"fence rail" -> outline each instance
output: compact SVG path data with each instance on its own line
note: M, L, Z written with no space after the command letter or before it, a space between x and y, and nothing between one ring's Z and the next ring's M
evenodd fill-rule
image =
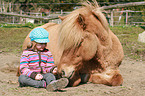
M51 22L51 21L56 23L60 23L61 22L58 17L59 15L63 15L71 13L69 12L63 12L63 10L61 10L58 12L53 12L53 14L50 10L46 9L46 16L43 16L43 15L40 8L35 8L38 10L34 10L37 12L21 12L23 11L16 12L12 12L12 11L14 7L14 4L12 8L11 3L10 3L7 5L3 4L5 3L4 2L0 4L0 23L13 23L11 24L20 23L18 24L30 22L37 23L42 23ZM123 10L119 11L117 10L120 8L135 6L143 6L145 5L145 1L143 2L135 2L131 3L119 4L108 6L104 6L100 8L107 10L106 17L107 19L109 24L112 26L132 25L139 25L144 26L145 24L145 11L141 11ZM19 7L19 5L16 5L16 7ZM9 12L5 11L8 10L9 10ZM18 10L20 9L18 8L17 8ZM9 4L9 8L8 6ZM114 9L112 8L116 8ZM38 22L35 22L36 21Z
M58 16L50 16L48 17L36 16L25 15L13 13L1 12L0 11L0 15L13 16L26 18L39 19L43 20L47 20L58 19ZM37 14L37 13L36 12L36 14Z
M38 21L36 22L39 23L43 23L44 20L44 24L46 22L52 22L54 21L55 23L59 23L62 21L60 20L59 20L58 16L68 14L71 12L66 12L60 11L62 12L55 12L55 14L50 14L47 16L42 16L42 13L26 12L20 12L21 14L14 13L10 12L9 13L7 12L0 12L0 23L13 23L11 24L20 23L18 24L22 23L26 23L31 21L32 19L33 21L33 22L30 23L35 23L34 21ZM106 17L108 21L108 22L111 26L115 26L132 25L145 25L145 11L133 11L129 10L119 11L113 10L111 11L107 13L106 12Z
M118 11L115 9L113 10L107 14L109 16L107 16L109 24L112 26L118 26L129 25L133 25L144 26L145 24L145 13L144 15L145 11L134 11L130 10Z

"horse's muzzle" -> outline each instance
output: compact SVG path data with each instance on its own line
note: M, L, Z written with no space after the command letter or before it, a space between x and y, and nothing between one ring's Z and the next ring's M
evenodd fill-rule
M63 70L62 71L62 77L64 78L68 78L69 79L74 75L75 71L72 71L68 73Z

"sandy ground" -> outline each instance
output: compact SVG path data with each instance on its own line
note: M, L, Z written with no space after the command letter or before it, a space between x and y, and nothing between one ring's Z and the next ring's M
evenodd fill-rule
M121 74L123 75L124 81L123 85L121 86L117 86L113 87L100 84L95 84L89 83L77 86L78 87L69 87L61 91L57 92L47 92L46 89L42 88L24 87L23 88L19 87L18 81L17 83L18 78L16 75L17 65L18 67L19 63L20 56L18 56L14 54L0 53L0 92L0 96L40 96L48 95L46 96L145 96L145 61L140 61L132 60L127 57L125 57L120 68Z

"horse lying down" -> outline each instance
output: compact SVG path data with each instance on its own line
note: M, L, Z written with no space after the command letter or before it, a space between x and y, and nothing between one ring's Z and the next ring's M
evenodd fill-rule
M50 41L47 45L47 47L52 53L55 61L54 61L58 68L58 73L63 77L67 77L70 81L69 86L76 86L82 82L89 82L87 81L97 84L102 84L114 86L118 86L122 84L123 80L122 76L119 71L119 65L120 65L122 61L124 56L123 49L119 40L109 28L108 23L105 17L100 10L100 9L95 1L94 4L89 3L85 3L85 4L86 5L79 9L74 10L70 14L60 18L63 22L59 24L52 23L48 23L39 27L46 29L49 33L49 37ZM28 34L23 44L23 49L26 49L29 44L30 41L29 34Z

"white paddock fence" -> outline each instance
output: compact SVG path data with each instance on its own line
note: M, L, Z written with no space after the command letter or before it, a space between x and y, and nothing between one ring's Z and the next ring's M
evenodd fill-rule
M35 23L39 24L48 22L52 21L56 21L56 20L58 21L54 23L60 23L60 20L58 18L59 15L63 15L69 12L61 12L63 11L58 12L54 12L50 14L49 14L46 16L42 16L42 13L27 12L23 12L21 11L19 12L0 12L0 23L16 24L24 24L29 22L31 23Z
M110 25L113 26L117 26L130 25L145 26L145 11L136 11L128 10L118 11L115 9L113 9L113 10L106 14L106 18L107 18Z
M19 13L5 12L0 12L0 23L17 24L24 24L30 22L30 23L39 24L50 22L59 23L62 21L57 17L60 16L65 15L71 13L69 12L63 12L62 10L59 12L50 13L50 14L46 16L42 16L42 13L25 12L20 11ZM105 15L107 19L109 24L111 25L109 26L119 26L130 25L145 26L145 11L134 11L130 10L116 11L116 9L111 10L113 11L109 11L105 12Z

